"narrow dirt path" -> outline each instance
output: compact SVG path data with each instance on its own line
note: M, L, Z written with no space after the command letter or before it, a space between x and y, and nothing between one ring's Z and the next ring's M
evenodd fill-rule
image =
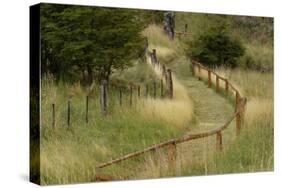
M207 131L219 127L226 123L234 112L234 108L231 102L226 98L219 94L212 88L208 88L207 84L192 75L188 65L187 60L183 58L176 61L169 66L172 70L173 74L177 79L177 83L183 86L186 90L187 94L191 99L193 103L194 115L195 120L191 130L186 133L192 132L193 133ZM208 174L208 164L211 158L210 157L215 153L216 149L215 137L209 137L188 142L177 145L177 156L175 168L174 170L169 169L169 164L165 151L159 151L155 161L152 157L148 158L146 163L134 178L138 179L141 178L155 178L172 176L195 175L199 175ZM233 123L229 128L223 131L223 147L228 147L227 145L232 142L235 137L235 131ZM161 163L157 162L161 160Z
M213 128L217 127L223 124L227 121L234 111L233 106L229 100L219 94L212 88L208 88L207 84L197 78L193 76L188 68L186 63L178 62L172 68L174 73L177 77L181 84L184 85L187 90L188 94L193 101L195 121L196 125L193 130L209 130Z

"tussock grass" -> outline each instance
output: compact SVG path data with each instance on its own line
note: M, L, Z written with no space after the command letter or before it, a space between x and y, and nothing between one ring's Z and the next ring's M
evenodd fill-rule
M267 77L272 77L270 73L265 74L261 74L258 72L250 72L243 70L234 70L232 71L219 69L220 73L230 79L231 82L240 83L239 88L243 89L244 93L248 100L241 132L240 136L235 138L235 121L223 132L223 152L215 152L215 137L210 137L205 139L201 139L181 144L177 146L177 160L176 169L172 170L168 170L167 152L162 151L161 165L153 160L149 160L146 168L151 167L151 171L142 172L142 178L154 177L153 172L161 177L166 177L175 175L180 176L220 174L231 173L265 171L269 171L273 170L273 157L273 136L274 132L273 121L273 99L271 95L273 89L272 84L255 84L258 79L259 80L271 80ZM260 90L268 90L268 93L256 92ZM232 76L231 78L228 77L230 72ZM251 88L256 88L252 92Z
M209 166L211 173L228 173L249 172L273 170L273 136L274 132L273 121L273 82L271 73L261 73L254 71L247 71L238 69L233 71L227 70L223 71L227 77L241 87L244 95L248 98L244 120L241 134L231 146L224 152L220 154L217 154L213 161L211 161Z
M162 99L154 100L150 98L146 99L142 101L139 109L140 113L147 117L154 118L158 118L165 121L170 124L179 127L191 127L187 125L192 121L193 117L193 104L190 98L186 89L178 80L173 73L173 88L174 92L173 99ZM159 66L154 67L151 63L148 57L148 64L155 73L159 79L166 80L162 76L162 72Z
M180 55L184 52L183 51L180 47L180 43L177 39L173 40L170 40L166 35L163 30L162 26L151 24L143 31L143 35L148 38L148 42L149 44L148 48L151 52L153 50L151 49L156 49L157 57L160 62L165 64L169 63L175 59Z
M216 70L218 73L223 75L230 80L234 84L235 84L244 96L246 96L250 98L254 97L263 98L267 98L273 100L273 74L269 72L270 73L264 73L256 71L247 70L239 69L232 70L223 68L220 68Z
M240 58L239 65L242 67L248 69L252 69L266 72L273 71L273 45L271 44L261 44L263 45L253 42L245 45L246 52L244 56Z
M139 106L139 111L143 116L148 118L151 119L159 119L166 122L172 126L175 126L181 128L185 128L190 127L188 123L192 120L193 114L192 108L189 101L174 99L176 100L164 99L144 99Z
M74 183L81 182L94 181L95 170L94 167L98 164L144 148L153 144L182 135L184 131L191 127L188 123L192 118L192 108L190 108L190 102L185 88L175 81L174 83L175 93L175 100L161 99L159 98L153 99L149 96L144 98L144 91L142 86L141 94L142 98L138 99L135 90L133 96L133 105L129 106L129 92L123 92L123 104L121 108L119 105L119 90L111 88L108 93L108 114L106 117L102 116L99 110L99 103L98 86L94 84L89 88L84 88L78 83L73 84L61 83L56 84L51 76L42 78L41 105L41 176L42 184ZM112 78L114 80L121 80L125 83L133 82L140 84L150 84L154 81L160 78L158 74L146 64L136 62L134 67L120 72L115 72ZM114 165L103 170L115 177L123 179L130 175L134 175L131 167L145 163L144 157L125 161L120 165ZM89 123L85 124L85 105L86 95L89 95ZM55 102L56 110L56 124L54 130L52 127L52 117L51 104ZM69 128L67 125L67 101L71 100L71 123ZM157 91L159 97L159 88Z

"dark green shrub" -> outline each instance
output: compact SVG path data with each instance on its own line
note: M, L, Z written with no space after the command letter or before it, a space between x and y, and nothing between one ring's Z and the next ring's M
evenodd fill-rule
M243 55L245 50L241 43L237 40L233 38L232 38L225 32L209 32L211 33L206 33L201 35L196 39L193 42L191 50L191 57L196 60L204 64L206 64L210 66L222 66L220 65L234 67L237 65L237 60Z

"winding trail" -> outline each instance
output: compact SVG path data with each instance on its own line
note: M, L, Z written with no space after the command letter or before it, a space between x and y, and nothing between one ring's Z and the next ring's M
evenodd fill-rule
M177 79L177 84L181 84L186 90L187 94L191 99L193 103L194 115L195 120L191 126L192 128L187 134L191 132L194 133L211 130L225 124L234 111L234 107L230 100L217 93L214 89L208 87L206 83L193 76L185 59L176 59L169 67L172 69L173 74ZM198 175L209 174L208 167L209 158L215 153L216 149L215 137L207 137L209 138L200 139L189 142L182 143L177 146L177 154L176 167L175 171L171 171L168 167L168 163L166 155L162 152L158 152L158 161L161 161L160 165L157 161L151 159L154 157L149 158L147 163L142 170L138 172L136 179L143 178L155 178L173 176L194 175L198 172ZM227 145L231 143L235 138L235 127L232 122L230 126L223 133L223 147L228 147ZM195 169L199 166L202 168L197 171Z
M234 111L233 106L229 100L219 94L212 88L208 88L207 84L202 81L198 80L199 79L191 75L191 71L186 69L186 63L180 62L173 66L173 72L177 77L181 84L183 84L187 91L194 104L194 113L196 125L193 130L209 130L218 126L224 124ZM184 72L181 70L187 70Z
M183 57L176 59L167 66L172 70L174 85L177 89L174 90L174 99L169 103L163 100L157 100L158 102L166 104L165 109L174 110L171 104L178 101L186 108L193 108L193 115L194 121L190 121L188 125L191 128L183 134L208 132L224 125L234 113L234 106L230 100L218 93L212 88L208 88L207 84L203 81L193 76L189 68L190 67L188 61ZM195 175L211 174L208 170L209 163L212 162L211 158L217 152L216 136L211 136L193 140L187 142L183 142L174 146L173 155L176 156L175 159L169 159L169 155L165 149L158 150L145 156L145 161L135 166L131 166L132 173L127 176L122 178L120 174L120 179L138 179L155 178L172 176ZM227 129L224 130L220 137L223 137L221 146L227 148L230 143L235 139L235 127L233 121L232 121ZM155 72L156 75L161 76L160 65L156 68L149 63L148 63ZM174 161L174 170L170 169L171 165L170 166L171 161ZM188 115L187 113L183 113L184 117ZM148 104L153 103L149 99ZM179 95L176 93L182 93Z

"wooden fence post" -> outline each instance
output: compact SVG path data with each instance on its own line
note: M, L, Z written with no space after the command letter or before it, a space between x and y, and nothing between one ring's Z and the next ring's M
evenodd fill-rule
M242 126L244 121L245 115L245 110L247 102L247 98L245 97L241 99L240 108L241 123Z
M176 168L176 163L177 155L176 144L174 143L169 145L168 146L168 161L169 167L168 167L170 171L174 171Z
M132 106L132 102L133 92L133 88L131 84L130 86L130 99L129 103L130 101L130 106Z
M156 81L154 81L153 84L153 96L155 100L156 97Z
M122 106L122 89L120 87L119 92L119 105Z
M68 104L67 117L67 124L69 128L70 126L70 99L68 99Z
M241 128L241 103L240 105L241 100L238 92L236 92L236 112L238 112L236 115L236 136L239 136Z
M89 100L89 96L87 94L86 99L86 125L88 122L88 108Z
M222 151L222 136L221 131L220 131L216 133L216 150L218 151Z
M153 49L152 52L152 62L154 66L157 62L156 49Z
M140 85L138 85L137 89L138 87L138 98L140 98Z
M106 81L104 80L101 81L100 90L100 109L102 114L105 115L106 115L107 111L107 100L106 87L105 85Z
M227 94L229 89L229 84L227 78L225 81L225 88Z
M219 92L219 78L217 74L216 77L216 91Z
M55 117L55 105L53 102L52 107L52 121L53 119L52 123L52 127L55 128L55 122L56 124L55 120L56 122Z
M212 84L211 77L211 72L212 71L208 70L208 87L210 88Z
M167 77L168 94L169 98L172 99L173 97L173 83L171 69L167 69L167 74L168 72Z
M241 116L240 111L238 114L237 112L236 119L236 136L239 136L241 128Z
M163 88L163 80L161 78L160 83L160 89L161 97L164 97Z
M236 91L235 102L235 113L238 109L238 108L240 100L240 96L238 91Z
M162 76L166 78L166 69L165 65L162 65Z

